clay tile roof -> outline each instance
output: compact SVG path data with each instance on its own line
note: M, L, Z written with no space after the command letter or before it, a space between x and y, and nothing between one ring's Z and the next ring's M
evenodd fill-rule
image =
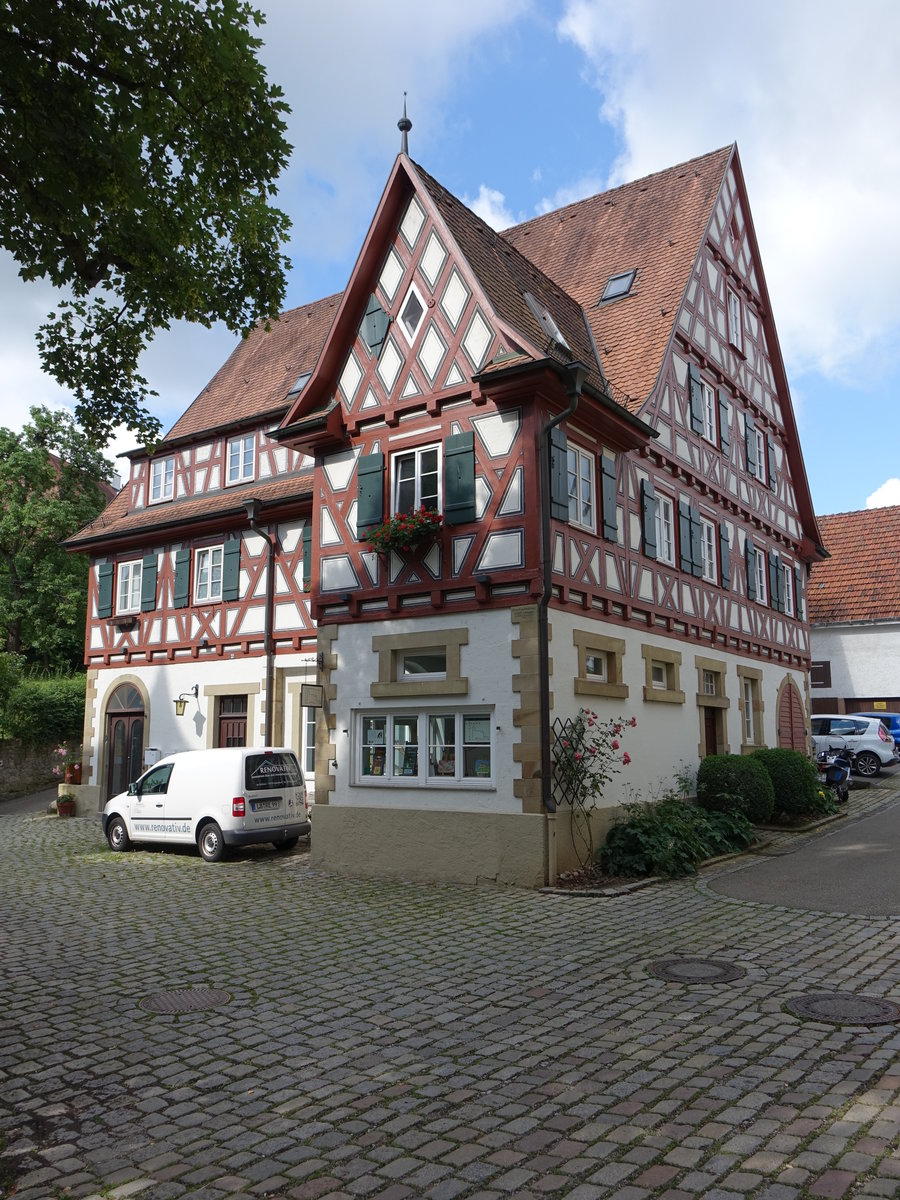
M265 481L252 481L241 486L218 489L196 496L132 510L127 507L131 488L126 485L118 494L113 502L99 516L68 539L64 545L72 549L110 538L124 538L136 542L164 529L170 539L178 537L172 527L184 522L201 522L207 519L226 520L236 517L246 526L246 515L241 502L246 498L255 497L265 504L310 499L312 491L313 471L308 469Z
M900 505L817 517L824 545L832 557L812 565L808 588L808 616L811 624L900 619L900 569L897 562L897 548L900 544Z
M268 331L261 324L240 342L225 363L168 433L164 441L199 434L238 422L251 422L267 414L284 414L287 396L301 374L312 371L340 303L341 293L289 310L271 323Z
M603 389L603 377L580 304L561 287L546 276L542 270L450 193L421 167L415 163L416 170L457 244L499 317L549 357L561 362L582 361L591 369L588 378L595 387ZM545 333L525 298L528 292L551 316L568 344L568 352Z
M604 371L614 387L636 400L628 406L636 412L655 385L684 292L734 149L730 146L568 206L506 230L502 236L570 294L586 310ZM609 277L636 268L636 279L628 296L598 305Z

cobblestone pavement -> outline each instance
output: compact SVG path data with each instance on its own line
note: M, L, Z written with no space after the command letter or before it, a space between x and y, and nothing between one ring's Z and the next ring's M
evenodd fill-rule
M182 852L109 853L95 820L59 820L42 814L4 819L0 844L0 890L4 1012L0 1032L0 1196L34 1200L64 1196L195 1200L271 1196L305 1200L359 1200L547 1198L641 1200L896 1196L900 1190L900 1024L843 1026L793 1017L784 1002L811 993L847 991L900 1002L900 920L801 911L715 895L707 885L717 872L753 869L753 857L708 868L700 877L604 898L337 879L312 869L308 855L253 851L215 867ZM743 978L723 983L668 983L650 973L651 963L679 956L717 959L744 969ZM166 1016L137 1007L150 992L199 988L224 989L231 999L220 1008ZM882 785L850 800L854 815L900 799L897 791Z

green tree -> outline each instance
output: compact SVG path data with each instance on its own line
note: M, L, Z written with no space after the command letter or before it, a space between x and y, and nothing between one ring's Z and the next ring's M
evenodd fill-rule
M159 422L145 410L150 388L138 369L139 355L158 330L181 318L209 325L218 320L241 333L279 313L289 264L280 249L291 223L284 213L270 205L274 182L289 157L280 88L270 86L256 55L261 42L251 32L263 19L245 0L0 0L0 244L14 255L24 279L48 278L61 292L60 302L39 330L38 342L43 368L75 396L78 422L103 446L116 425L123 422L148 445L159 436Z
M83 651L89 563L84 555L68 553L59 543L101 512L106 500L98 481L111 479L113 468L78 429L69 414L32 407L31 421L19 434L0 427L0 644L8 654L23 655L26 662L56 668L79 667L83 662Z

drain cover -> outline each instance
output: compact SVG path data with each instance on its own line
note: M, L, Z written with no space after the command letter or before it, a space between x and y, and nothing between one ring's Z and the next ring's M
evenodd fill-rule
M714 983L732 981L745 976L745 970L725 961L694 958L673 958L654 962L648 968L651 974L665 981L681 983Z
M139 1007L149 1012L169 1014L193 1012L219 1007L229 1002L231 997L228 992L221 990L197 988L199 989L180 989L153 993L143 998L139 1003Z
M900 1020L900 1006L889 1001L850 993L833 993L802 996L791 999L784 1006L786 1010L801 1018L835 1024L860 1025L888 1024Z

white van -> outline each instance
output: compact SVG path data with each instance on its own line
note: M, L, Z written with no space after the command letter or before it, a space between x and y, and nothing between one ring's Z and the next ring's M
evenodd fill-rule
M306 789L300 765L293 751L287 748L256 748L237 747L181 752L160 759L123 792L108 801L103 811L103 829L112 851L124 851L137 842L196 844L204 860L218 862L227 847L270 842L278 849L289 850L311 831Z

